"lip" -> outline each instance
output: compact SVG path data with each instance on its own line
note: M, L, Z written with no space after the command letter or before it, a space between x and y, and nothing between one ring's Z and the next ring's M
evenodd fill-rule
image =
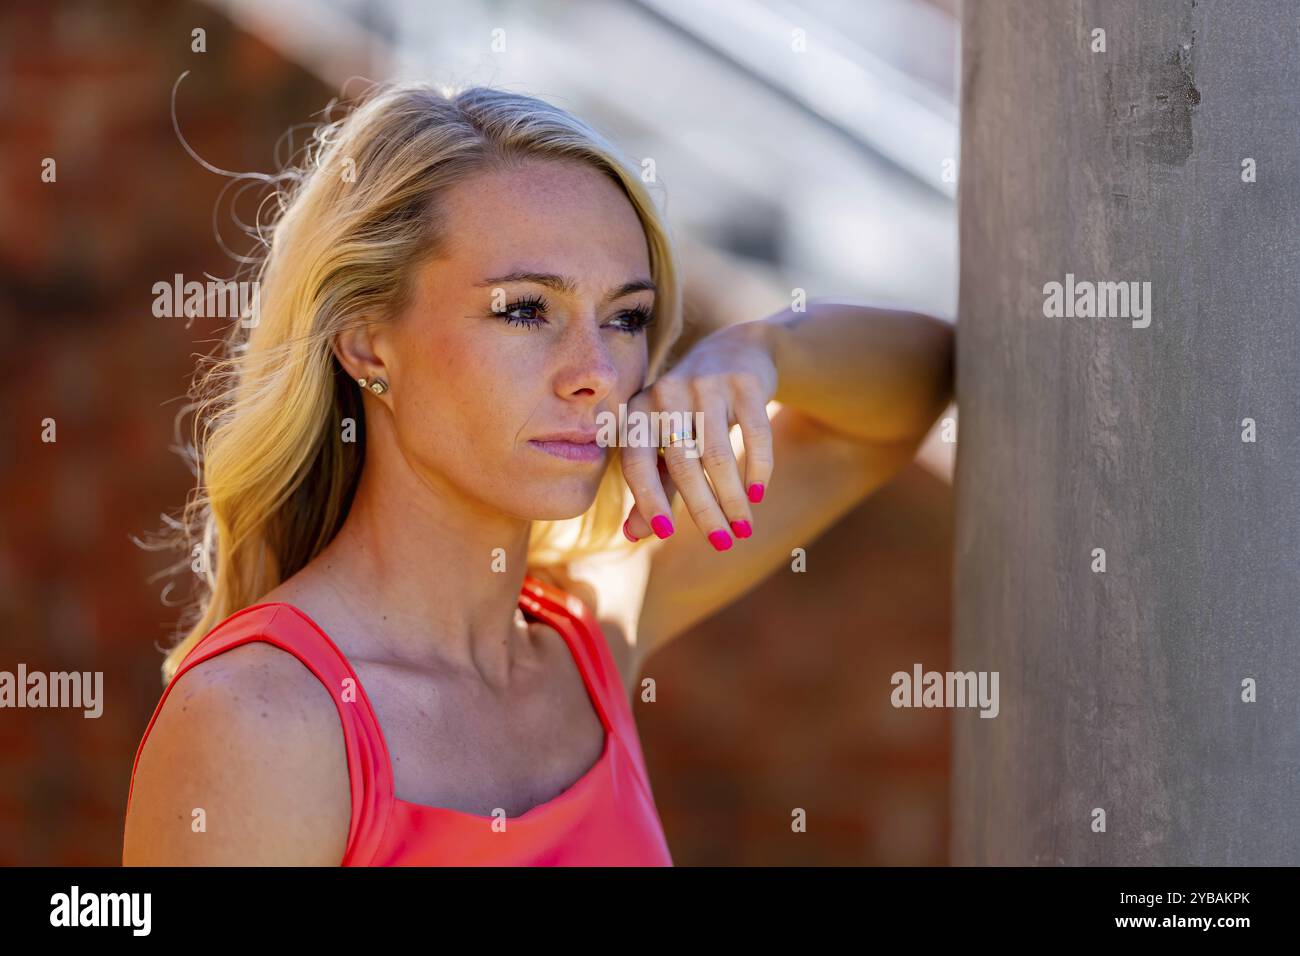
M598 430L592 429L575 429L559 431L535 437L529 441L530 445L554 457L570 461L591 463L604 460L605 449L597 444Z
M557 432L535 437L532 441L541 443L558 442L577 444L584 444L595 443L599 434L596 429L590 430L573 430Z
M572 461L593 462L603 460L606 449L596 443L594 435L590 440L579 441L553 438L531 439L528 444L554 457Z

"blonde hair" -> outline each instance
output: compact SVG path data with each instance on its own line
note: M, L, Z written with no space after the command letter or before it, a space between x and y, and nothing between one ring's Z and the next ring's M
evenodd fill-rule
M182 415L196 412L191 455L197 483L164 546L184 549L186 559L171 569L196 572L199 593L186 605L174 643L161 666L165 684L197 641L223 619L252 603L312 560L338 532L347 515L365 457L364 413L358 386L338 363L330 347L334 335L367 316L391 317L405 304L412 265L441 252L446 241L438 201L443 190L467 177L534 157L582 161L610 176L625 191L645 230L656 293L653 321L648 328L649 382L658 375L681 328L681 292L671 235L636 167L620 156L601 134L566 112L533 97L481 87L446 92L420 83L378 88L344 118L318 126L301 165L272 178L279 209L265 236L257 229L265 251L252 270L258 284L258 315L248 326L236 321L217 358L199 372ZM529 567L548 567L627 543L618 530L629 500L615 448L594 502L584 515L563 521L534 522L528 553ZM339 442L346 418L356 423L356 442Z

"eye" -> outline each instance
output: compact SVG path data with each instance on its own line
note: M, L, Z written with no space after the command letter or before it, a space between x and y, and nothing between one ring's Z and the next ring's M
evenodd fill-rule
M652 311L649 307L639 306L633 309L625 311L621 314L613 327L623 332L634 335L642 333L653 321Z
M508 304L502 312L498 313L494 312L493 315L509 324L531 328L535 328L547 323L544 316L547 306L546 302L542 297L533 295L524 297ZM524 315L515 315L522 312Z

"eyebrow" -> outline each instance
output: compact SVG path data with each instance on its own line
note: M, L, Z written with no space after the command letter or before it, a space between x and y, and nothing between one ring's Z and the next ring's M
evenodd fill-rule
M493 286L517 282L529 282L541 285L563 294L577 295L577 283L573 278L555 274L527 271L515 271L505 275L486 279L476 284L481 287ZM657 292L657 286L649 279L638 279L627 282L611 291L603 301L610 302L629 294L642 291Z

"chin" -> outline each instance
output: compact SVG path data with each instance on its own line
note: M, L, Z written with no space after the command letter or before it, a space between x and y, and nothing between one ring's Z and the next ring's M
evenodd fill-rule
M532 521L555 521L575 518L587 512L594 502L599 488L601 472L590 478L570 478L560 479L553 476L539 477L528 485L534 491L522 500L517 499L512 510Z

